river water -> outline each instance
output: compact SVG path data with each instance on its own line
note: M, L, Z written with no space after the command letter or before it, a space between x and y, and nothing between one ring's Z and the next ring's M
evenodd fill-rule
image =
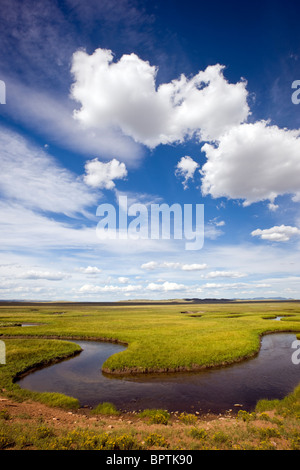
M42 392L59 392L77 398L82 406L95 406L101 402L108 401L114 403L118 409L130 411L148 408L161 408L173 411L222 413L229 410L243 409L249 411L253 410L257 401L264 398L271 399L280 399L292 391L300 382L300 366L292 363L292 343L296 338L295 334L279 333L267 335L262 338L260 352L256 357L230 366L191 373L164 374L123 377L108 376L101 373L102 365L109 356L125 349L124 346L104 342L86 341L74 341L84 349L79 355L28 374L18 382L22 388Z

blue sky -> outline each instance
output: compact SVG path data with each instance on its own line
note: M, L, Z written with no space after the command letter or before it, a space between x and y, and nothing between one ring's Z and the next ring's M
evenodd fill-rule
M0 299L107 301L133 299L299 297L300 197L300 107L292 102L293 82L300 80L299 1L281 1L223 2L113 0L63 0L1 0L0 31L0 79L5 85L5 103L0 104L0 222L1 226ZM150 215L153 204L204 206L204 246L199 250L186 250L186 239L116 238L99 238L96 231L100 218L95 211L104 203L119 210L119 198L127 196L128 205L142 204Z

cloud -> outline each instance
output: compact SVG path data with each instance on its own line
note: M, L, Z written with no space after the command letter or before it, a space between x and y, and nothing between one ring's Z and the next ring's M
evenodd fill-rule
M82 273L86 274L90 274L94 275L95 274L99 274L101 271L102 270L97 267L93 266L89 266L85 268L83 267L79 268L78 270Z
M182 142L187 138L194 136L201 140L215 140L228 129L245 121L250 113L247 100L246 81L230 84L223 76L224 66L218 64L208 67L189 79L182 75L171 82L156 85L157 68L142 60L135 53L123 55L118 62L113 62L113 51L97 48L91 56L81 49L74 53L71 71L74 79L71 89L71 97L82 106L74 111L74 117L90 129L102 130L106 128L119 128L123 134L151 148L164 144Z
M299 237L300 233L300 228L282 225L280 226L275 226L269 229L263 229L265 230L258 229L252 232L251 235L254 236L259 236L261 239L266 240L277 242L282 242L289 241L291 237L298 235Z
M207 264L187 264L176 262L167 262L159 263L154 261L150 261L141 265L141 269L149 270L153 270L161 268L176 269L182 270L185 271L197 271L206 269L208 267Z
M112 285L99 286L97 285L85 284L79 288L79 293L87 294L104 293L125 293L139 291L143 288L139 285L128 285L123 287Z
M197 271L206 269L208 266L205 264L199 264L193 263L195 264L183 264L181 267L182 270L185 271Z
M153 291L159 291L164 292L173 291L186 290L187 288L185 285L172 282L165 281L163 284L151 283L150 283L146 286L146 290Z
M9 84L9 101L3 111L4 115L23 125L27 129L46 141L50 147L59 145L63 148L84 155L91 154L107 160L116 155L132 167L136 166L144 154L142 147L136 143L129 137L124 136L119 130L111 128L99 129L87 129L78 121L73 119L74 103L68 96L55 90L51 94L39 84L35 86L29 86L16 80L9 76L3 75L2 79Z
M53 281L57 281L65 279L71 276L59 272L55 273L46 271L42 271L30 270L20 275L19 277L23 279L37 280L40 279Z
M279 206L273 203L269 203L268 206L268 207L270 210L271 211L275 212L279 207Z
M181 158L176 167L175 175L178 177L182 177L183 179L183 185L184 189L187 189L188 185L187 184L189 179L193 179L195 171L199 165L192 158L188 156L186 156Z
M109 162L105 163L101 162L96 158L89 161L85 164L85 169L86 173L84 176L84 180L86 184L94 188L98 188L113 189L115 186L114 179L123 179L127 176L127 172L126 167L124 163L120 163L118 160L114 159Z
M216 278L220 277L231 278L239 278L244 277L247 275L239 272L229 271L214 271L209 273L208 272L207 278Z
M12 64L14 68L12 72L21 71L22 76L25 80L38 82L44 79L56 84L57 88L65 78L63 72L68 69L69 59L79 41L76 37L76 29L56 2L49 0L38 1L32 0L23 1L19 0L1 0L1 25L0 38L3 45L0 52L1 60L4 69L8 69Z
M47 143L85 155L89 153L107 160L116 154L129 164L136 165L144 153L141 147L115 129L106 128L103 132L84 129L79 123L73 119L74 101L70 99L68 92L70 81L70 63L73 53L84 42L88 47L91 24L97 28L97 32L106 42L108 31L113 37L112 22L116 25L126 23L127 37L134 22L132 16L136 9L130 5L131 1L108 0L104 2L92 1L79 6L80 2L70 0L70 11L58 2L50 0L37 1L33 0L1 0L1 17L0 40L2 46L0 50L1 78L8 85L9 95L3 114L41 138L47 139ZM99 29L94 19L100 15L101 28ZM94 22L84 19L87 12L92 16ZM76 25L71 19L77 14ZM105 21L106 29L102 28Z
M225 226L225 221L221 220L220 222L218 219L218 217L217 217L213 219L208 221L208 222L205 226L205 238L208 238L214 240L218 238L220 236L224 234L224 232L219 228Z
M207 161L200 171L202 175L202 192L203 196L210 195L214 198L225 197L231 199L244 199L244 206L260 201L267 200L271 202L270 210L276 209L274 201L278 195L292 194L294 202L300 200L300 131L283 129L270 125L264 121L260 121L253 124L243 124L233 127L221 136L218 147L208 143L203 145L202 150L206 153Z
M57 161L43 150L30 144L17 134L8 130L0 129L1 164L0 187L1 194L8 200L20 202L24 207L57 213L62 213L69 216L78 213L86 213L86 209L90 206L96 204L99 197L92 191L88 189L78 176L60 165Z
M145 263L141 265L141 269L152 270L157 269L159 267L159 263L152 261Z
M83 219L68 219L63 222L26 208L18 203L7 202L0 201L0 220L1 246L3 250L18 251L33 251L47 253L52 249L63 250L67 253L68 250L81 250L83 256L87 256L87 262L91 262L89 253L93 253L97 257L109 254L121 256L129 255L132 256L144 256L145 252L160 253L173 253L177 252L178 246L173 240L146 240L120 239L116 242L115 238L99 239L97 236L97 221L91 225L91 220L86 220L86 226Z

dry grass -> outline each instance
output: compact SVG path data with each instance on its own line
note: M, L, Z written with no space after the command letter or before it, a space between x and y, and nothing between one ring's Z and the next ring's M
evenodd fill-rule
M58 408L54 409L47 406L28 401L20 403L6 398L1 393L0 404L0 449L13 449L72 450L97 449L130 450L134 449L155 450L163 449L178 450L300 450L299 416L283 416L275 410L264 412L257 412L251 413L241 412L237 415L211 416L195 416L192 424L183 420L181 414L171 413L167 424L157 424L150 420L148 416L142 417L136 413L130 413L110 416L106 415L93 414L92 410L82 409L68 412Z

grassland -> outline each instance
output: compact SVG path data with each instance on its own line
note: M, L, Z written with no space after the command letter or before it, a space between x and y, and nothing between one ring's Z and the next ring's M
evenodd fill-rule
M27 370L79 353L80 349L76 344L76 339L101 339L123 343L129 345L126 350L109 358L104 365L106 373L119 374L194 370L242 360L258 353L261 335L279 331L295 332L300 340L300 303L249 303L186 305L118 305L106 306L64 303L60 304L4 305L0 306L0 334L6 345L6 364L0 365L0 448L65 449L167 449L300 449L299 421L300 417L300 387L282 401L261 401L253 413L240 412L238 417L226 416L207 419L192 415L188 416L150 412L139 416L135 414L121 415L108 404L100 405L83 417L77 399L56 393L39 393L21 389L13 380ZM60 417L58 426L52 419L57 413ZM281 321L274 321L277 316L283 317ZM62 340L74 338L74 343ZM25 328L21 324L35 324Z
M120 374L193 370L236 362L255 355L259 351L261 335L278 331L300 332L300 303L233 303L227 304L171 305L119 306L115 303L111 306L71 305L66 303L61 305L41 304L34 306L1 306L0 311L0 333L5 337L23 337L48 338L101 339L123 343L128 345L125 351L112 356L105 362L103 370L111 374ZM25 328L15 324L33 323L39 325ZM285 317L280 321L273 320L278 316Z

